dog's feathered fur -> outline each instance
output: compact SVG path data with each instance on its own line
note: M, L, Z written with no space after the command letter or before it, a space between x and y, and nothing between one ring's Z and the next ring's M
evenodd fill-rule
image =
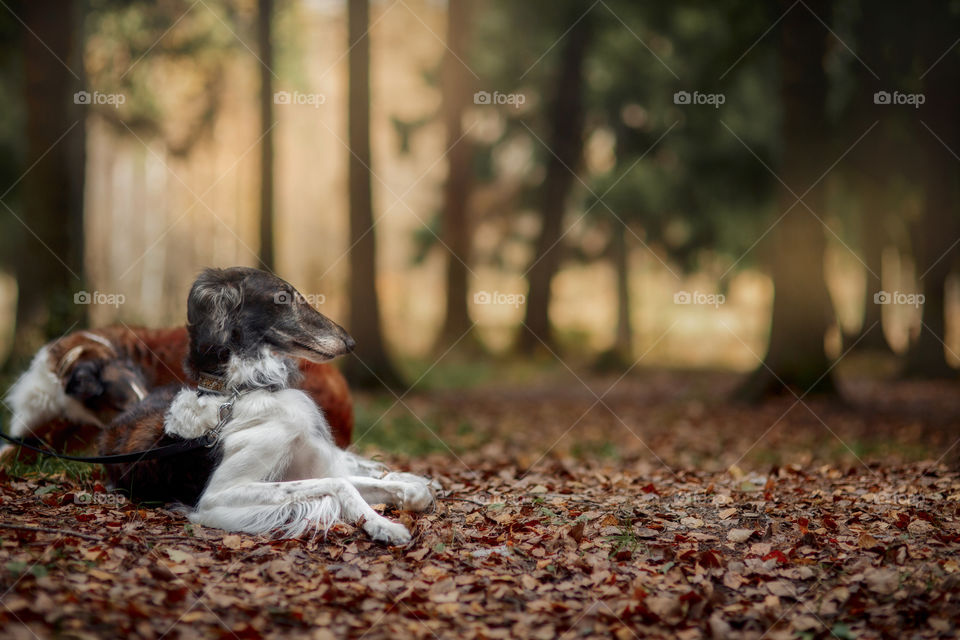
M234 401L232 416L218 435L217 446L204 460L212 471L201 489L197 482L192 491L166 484L181 476L184 464L197 464L196 460L165 459L113 469L114 480L150 495L170 499L185 496L193 508L188 517L194 522L230 530L295 536L310 530L326 529L338 520L363 521L363 528L375 539L399 545L411 539L408 530L376 513L369 504L385 503L420 511L434 503L431 481L407 473L386 473L382 466L335 447L325 417L306 393L291 387L298 373L291 357L323 361L351 351L354 342L344 330L309 306L300 294L283 280L254 269L206 270L193 285L188 301L189 352L187 366L194 376L202 372L226 378L227 387L247 390ZM101 451L106 454L127 452L151 438L194 438L208 433L218 423L218 411L226 396L200 394L186 387L172 396L150 395L141 408L118 417L105 434ZM278 293L289 297L290 304L276 304Z

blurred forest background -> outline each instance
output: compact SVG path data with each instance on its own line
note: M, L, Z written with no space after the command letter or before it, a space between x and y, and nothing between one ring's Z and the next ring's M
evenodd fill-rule
M897 431L915 443L932 416L937 435L924 444L952 443L958 412L951 404L960 356L957 177L960 166L960 2L836 0L694 2L443 0L4 1L0 14L0 85L5 96L0 119L0 336L8 372L18 371L40 343L83 325L183 323L188 285L203 266L243 264L274 270L353 333L360 348L344 365L357 388L427 383L438 389L498 382L501 390L477 403L497 406L520 384L612 380L628 375L622 403L655 402L691 384L708 396L757 400L791 387L798 403L812 391L853 402L862 433L878 428L868 413L892 398L919 398L918 413L898 417ZM705 418L702 402L684 402L683 423L696 433ZM411 409L413 427L442 432L444 425ZM914 387L876 387L876 381L948 380ZM404 398L372 402L368 423ZM609 410L620 423L648 424L655 419ZM631 387L634 377L656 369L672 375ZM580 411L553 406L565 428ZM537 407L554 398L533 396Z

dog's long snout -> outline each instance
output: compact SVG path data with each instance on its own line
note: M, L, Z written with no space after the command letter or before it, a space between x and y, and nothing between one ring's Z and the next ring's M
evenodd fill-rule
M343 355L352 352L356 346L356 342L354 339L344 328L328 319L325 319L332 325L336 338L339 343L336 349L339 355Z
M310 306L302 305L297 310L297 328L290 332L301 336L294 341L302 345L308 345L325 359L334 358L351 352L356 347L356 342L345 329ZM300 354L301 356L310 359L309 355Z

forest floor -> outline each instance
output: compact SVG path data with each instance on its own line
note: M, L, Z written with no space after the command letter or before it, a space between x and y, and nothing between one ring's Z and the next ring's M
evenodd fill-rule
M805 638L956 637L960 618L960 479L956 441L960 434L960 395L950 383L851 383L844 386L846 403L788 396L752 408L721 402L734 381L729 375L648 372L622 380L599 378L525 386L487 385L473 389L420 391L403 398L360 397L357 448L399 468L434 477L445 487L434 511L422 514L384 510L415 532L414 542L403 548L375 544L353 526L337 525L326 538L273 540L191 525L179 514L159 508L139 508L102 489L98 470L46 463L0 470L0 634L6 637L220 637L507 638L520 637Z

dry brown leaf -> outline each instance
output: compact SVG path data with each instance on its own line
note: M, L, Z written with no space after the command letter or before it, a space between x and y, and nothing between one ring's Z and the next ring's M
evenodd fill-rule
M727 534L726 539L732 542L739 543L745 542L756 532L752 529L731 529Z
M877 593L884 595L889 595L895 592L899 585L899 576L898 572L892 569L878 568L869 568L864 573L864 580L868 589Z

